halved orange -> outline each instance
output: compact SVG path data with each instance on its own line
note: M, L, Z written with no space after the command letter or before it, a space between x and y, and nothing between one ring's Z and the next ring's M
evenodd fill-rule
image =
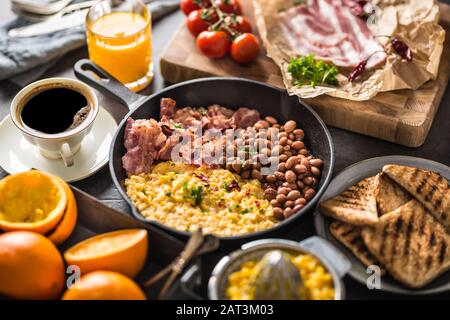
M94 271L101 270L105 270L118 272L132 278L137 275L142 268L146 259L148 247L148 238L146 229L127 229L101 234L87 239L77 244L70 248L64 253L64 257L68 265L77 265L80 269L81 273L84 274Z
M17 299L55 299L59 298L64 288L65 282L65 268L63 259L60 253L53 243L41 234L27 231L15 231L5 233L0 235L0 294Z
M145 294L137 284L131 279L119 273L108 271L95 271L81 277L78 283L66 290L62 298L64 300L146 300Z
M63 186L55 176L38 170L32 170L25 172L8 176L0 181L0 229L7 231L21 230L28 231L32 231L43 234L54 228L63 217L67 203L67 196Z
M67 197L67 206L64 215L62 219L57 226L48 233L47 232L47 236L54 244L58 245L62 243L69 238L73 231L75 227L77 219L77 206L75 197L72 191L67 183L60 178L58 176L57 178L63 186Z

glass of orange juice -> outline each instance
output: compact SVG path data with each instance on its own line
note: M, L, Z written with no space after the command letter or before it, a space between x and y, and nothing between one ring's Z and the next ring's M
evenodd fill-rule
M151 15L145 4L138 0L101 0L94 4L88 12L86 20L87 40L89 55L90 59L122 83L131 90L136 92L148 86L151 82L153 78L152 48L151 27Z

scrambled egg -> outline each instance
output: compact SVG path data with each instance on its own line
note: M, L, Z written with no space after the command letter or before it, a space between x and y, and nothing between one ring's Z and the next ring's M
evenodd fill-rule
M317 259L310 255L306 254L301 254L291 258L291 260L297 267L300 271L304 284L304 290L299 291L301 298L305 300L334 300L334 288L332 276L330 275ZM254 294L254 287L252 282L256 275L257 269L257 261L249 261L242 264L241 268L237 271L231 274L228 279L228 287L226 291L227 298L231 300L253 300Z
M160 163L154 166L150 173L130 176L125 182L127 194L145 218L158 221L177 230L192 232L201 227L205 233L221 236L232 236L259 231L274 226L277 222L273 215L273 209L269 202L263 198L263 190L258 180L244 180L227 170L221 169L212 169L208 167L174 163L169 161Z

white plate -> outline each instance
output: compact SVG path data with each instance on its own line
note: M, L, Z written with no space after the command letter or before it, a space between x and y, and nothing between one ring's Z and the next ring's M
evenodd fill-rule
M85 138L82 143L81 149L74 155L74 165L71 167L66 167L61 159L52 160L44 157L40 154L38 148L27 141L13 123L9 115L0 123L0 135L1 139L0 156L0 166L6 171L11 174L17 173L29 170L33 168L54 174L69 182L77 181L85 178L93 174L102 168L108 161L109 150L112 139L117 128L117 124L113 117L104 109L100 107L99 112L91 131Z

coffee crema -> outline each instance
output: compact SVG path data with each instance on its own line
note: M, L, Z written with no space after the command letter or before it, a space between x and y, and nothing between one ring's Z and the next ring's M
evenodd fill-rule
M28 127L35 130L48 134L55 134L70 130L80 125L87 117L91 109L85 96L78 91L67 88L52 88L41 92L31 98L24 106L21 113L22 122Z

